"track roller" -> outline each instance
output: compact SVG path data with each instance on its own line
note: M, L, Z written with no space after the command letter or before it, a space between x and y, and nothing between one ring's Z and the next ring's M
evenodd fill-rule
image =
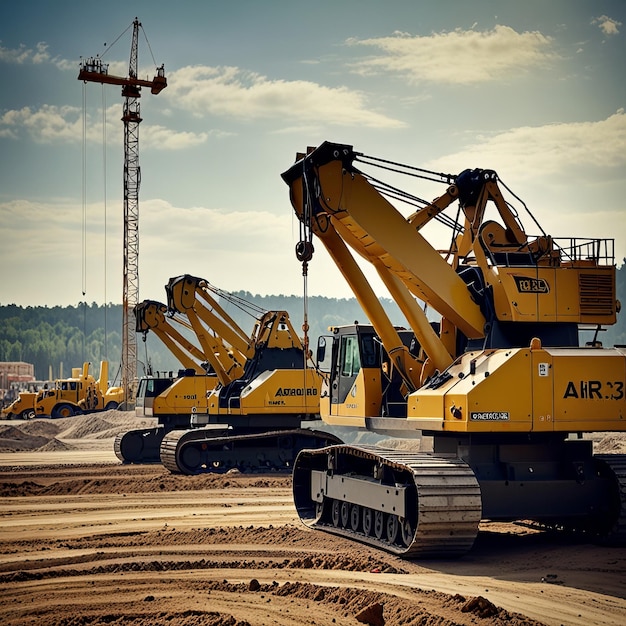
M171 431L163 440L160 451L161 463L173 473L191 474L212 473L223 473L231 469L237 469L246 472L291 471L295 459L298 453L305 448L316 448L342 442L338 438L328 433L306 429L296 429L237 435L231 435L211 429L196 428L184 431Z
M351 538L405 557L453 558L465 553L473 546L481 516L481 498L479 485L470 467L455 456L444 456L364 446L335 445L322 449L301 451L293 468L293 489L295 506L301 519L307 526Z

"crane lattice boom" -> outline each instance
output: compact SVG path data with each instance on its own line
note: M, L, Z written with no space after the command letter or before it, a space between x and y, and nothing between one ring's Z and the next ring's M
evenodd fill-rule
M108 74L108 64L103 63L100 57L93 57L81 62L78 79L87 82L118 85L122 86L122 94L124 101L122 120L124 124L124 165L123 169L124 193L123 280L122 362L122 384L125 394L124 407L133 408L135 395L134 390L137 377L137 345L134 325L131 321L133 309L139 302L139 278L138 271L139 249L139 191L141 179L139 161L139 136L141 87L149 87L152 94L156 95L167 86L163 64L158 68L153 81L137 79L138 47L138 35L141 24L136 17L133 23L133 31L128 76L124 78Z

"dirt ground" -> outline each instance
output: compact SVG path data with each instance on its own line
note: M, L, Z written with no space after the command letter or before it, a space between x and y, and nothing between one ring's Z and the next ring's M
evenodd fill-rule
M624 625L626 617L626 549L601 547L516 524L483 523L477 540L469 554L458 560L406 561L363 545L307 529L298 520L292 502L290 477L276 474L175 476L159 465L122 466L112 452L114 435L139 424L130 414L113 411L97 415L25 422L0 422L0 622L11 625L40 624L64 626L112 624L192 626L236 626L326 624L419 625ZM603 452L626 452L626 436L597 436L596 448Z

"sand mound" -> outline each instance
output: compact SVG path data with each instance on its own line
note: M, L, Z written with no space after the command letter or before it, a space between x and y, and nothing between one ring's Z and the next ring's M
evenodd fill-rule
M54 437L59 433L59 426L55 421L46 419L34 419L19 425L19 429L24 433L33 436L40 436L49 438Z
M8 452L15 451L33 450L39 448L44 445L49 441L48 437L32 435L15 426L7 426L0 428L0 451Z
M70 439L93 438L97 434L103 431L109 430L112 426L110 422L104 419L98 414L88 414L70 418L69 427L60 433L60 437L64 439Z
M626 437L620 433L609 433L597 442L594 448L595 453L607 453L616 454L614 453L622 454L626 453Z
M48 451L67 450L73 450L77 447L66 441L95 440L101 440L112 439L118 434L134 428L147 428L156 425L156 420L149 418L137 418L134 413L112 410L99 413L94 413L53 420L45 418L38 418L13 425L0 425L0 452L20 452L34 450Z
M76 447L64 442L58 439L54 438L44 445L37 450L45 452L50 451L63 451L72 450Z

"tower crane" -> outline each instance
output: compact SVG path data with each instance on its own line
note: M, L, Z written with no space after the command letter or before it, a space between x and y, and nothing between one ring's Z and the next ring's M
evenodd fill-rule
M124 166L123 171L124 205L123 266L122 353L121 357L122 383L125 395L123 406L130 409L134 403L134 395L131 391L134 387L137 376L137 345L132 313L134 308L138 303L139 281L138 272L138 245L139 189L141 180L139 162L139 136L141 88L149 87L152 94L157 95L167 86L164 65L156 68L156 74L152 80L142 80L137 77L138 53L138 37L141 24L136 17L132 23L133 29L128 76L124 77L108 74L108 64L103 62L100 56L81 60L78 80L122 86L122 94L124 100L122 121L124 125Z

